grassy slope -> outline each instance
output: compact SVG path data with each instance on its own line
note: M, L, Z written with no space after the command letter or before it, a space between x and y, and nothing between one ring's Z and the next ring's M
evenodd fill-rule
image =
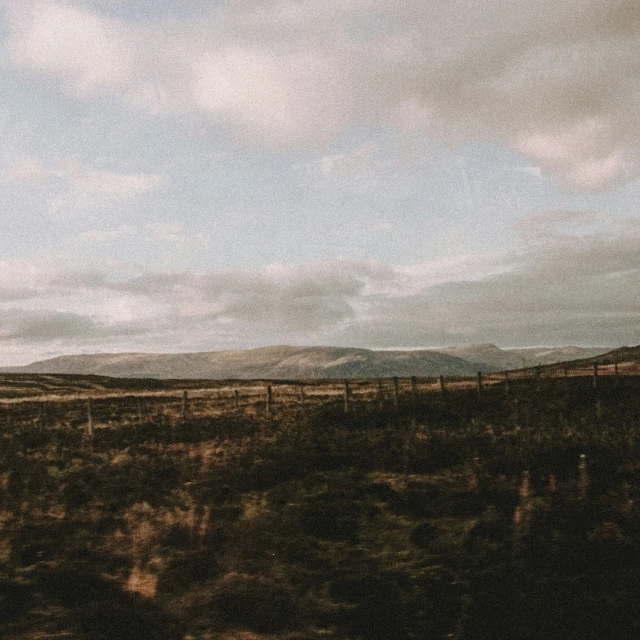
M534 640L621 639L639 636L640 604L636 575L640 569L640 408L639 379L628 377L619 385L602 385L599 407L589 379L545 380L541 387L513 381L508 398L502 385L487 389L482 397L471 391L422 396L414 409L406 396L399 407L358 406L345 416L340 403L312 410L280 405L272 416L234 414L175 422L114 423L96 431L90 444L81 429L62 421L47 425L13 423L4 430L0 461L0 635L7 638L69 637L90 639L125 638L271 639L304 640L330 636L340 640L433 638Z

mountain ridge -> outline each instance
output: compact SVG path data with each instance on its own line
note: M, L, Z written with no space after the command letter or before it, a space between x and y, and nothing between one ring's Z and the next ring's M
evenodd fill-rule
M494 344L487 343L434 349L410 350L376 350L352 347L316 346L301 347L282 345L251 349L178 353L157 353L129 352L65 355L16 367L0 367L0 373L70 374L97 375L128 378L276 379L372 377L401 376L473 375L476 371L491 372L537 365L547 365L579 358L585 359L610 352L609 348L557 347L537 347L521 349L502 349Z

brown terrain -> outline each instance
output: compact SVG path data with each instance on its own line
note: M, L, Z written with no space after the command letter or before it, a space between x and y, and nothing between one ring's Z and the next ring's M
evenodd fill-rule
M640 611L636 577L640 569L639 417L640 346L573 361L477 375L363 377L235 380L126 378L93 375L1 373L0 383L0 637L15 640L45 638L183 640L388 640L436 639L485 640L505 637L528 640L531 625L545 632L532 637L553 640L635 637Z

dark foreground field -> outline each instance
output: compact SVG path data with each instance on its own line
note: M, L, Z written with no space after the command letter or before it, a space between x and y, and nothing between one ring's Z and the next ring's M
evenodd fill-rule
M387 380L381 397L375 381L349 390L353 401L346 408L340 386L331 393L309 387L301 398L296 385L275 390L268 408L262 384L236 399L232 388L214 384L215 402L194 387L185 403L178 385L138 382L123 390L105 380L49 379L48 398L34 381L31 395L11 377L2 378L5 402L0 404L0 637L8 640L33 638L132 639L310 639L606 640L640 638L640 377L600 378L583 377L497 382L478 393L472 382L438 392L436 382L401 387L397 396Z

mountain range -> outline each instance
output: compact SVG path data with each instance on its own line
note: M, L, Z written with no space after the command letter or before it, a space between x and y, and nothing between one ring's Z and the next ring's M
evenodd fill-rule
M238 379L299 379L401 376L473 375L476 371L492 372L594 357L609 352L610 348L560 347L542 347L519 349L502 349L493 344L480 344L425 350L373 350L357 348L317 346L306 347L278 346L243 350L169 354L135 353L69 355L40 361L25 366L0 368L3 373L63 374L99 375L125 378Z

